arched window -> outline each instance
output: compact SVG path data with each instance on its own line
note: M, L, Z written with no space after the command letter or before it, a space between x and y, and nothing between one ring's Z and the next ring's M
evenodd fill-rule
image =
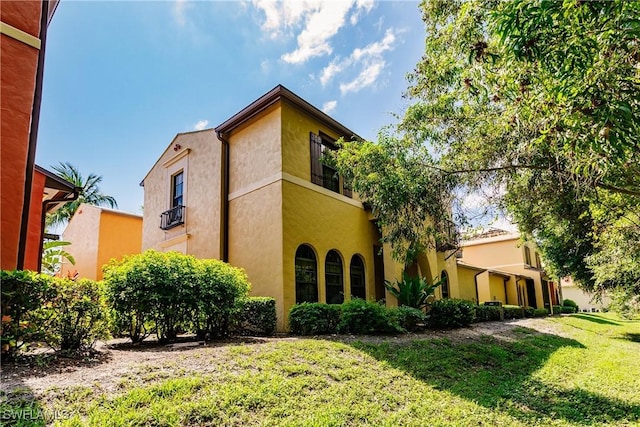
M524 247L525 259L525 264L529 265L529 266L533 265L531 263L531 254L530 249L526 246Z
M445 299L450 297L449 282L448 275L446 271L447 270L443 270L441 274L442 283L440 289L441 287L441 290L442 298Z
M329 304L341 304L344 300L343 275L342 259L336 250L332 250L327 253L325 264L326 297L326 302Z
M311 302L318 302L317 267L316 257L314 251L310 246L303 244L296 250L295 261L296 303Z
M352 257L350 265L350 270L351 292L352 297L358 297L356 298L366 299L365 281L365 277L364 264L361 257L357 254Z

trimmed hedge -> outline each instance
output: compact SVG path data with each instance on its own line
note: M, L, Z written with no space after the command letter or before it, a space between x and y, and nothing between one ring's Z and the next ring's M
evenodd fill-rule
M430 327L438 329L449 329L469 326L473 322L475 315L475 305L469 301L458 299L441 299L433 302L430 308L428 322Z
M400 326L404 331L413 332L425 326L426 322L426 314L421 310L407 306L401 306L388 309L389 314L396 324Z
M577 307L566 306L562 306L562 308L561 313L566 314L572 314L577 312Z
M289 328L291 333L299 335L310 335L333 334L337 332L337 326L340 321L341 309L341 305L334 305L319 303L303 303L292 306L289 312Z
M523 318L525 317L524 308L520 306L512 305L505 305L503 306L504 318L505 320L512 319L516 319Z
M477 322L493 321L497 321L501 320L501 307L496 306L477 305L479 306L475 306L475 316L474 321Z
M340 322L337 327L338 333L367 334L379 334L403 332L402 328L396 323L396 319L391 315L389 309L378 303L356 298L342 305Z
M543 309L533 309L530 316L536 318L549 316L549 310L545 308L541 308Z
M241 306L238 313L234 319L234 332L241 335L249 335L266 336L273 335L276 329L276 308L275 299L270 297L249 297L241 301Z
M557 315L562 313L562 310L563 306L558 305L554 305L552 306L554 315Z

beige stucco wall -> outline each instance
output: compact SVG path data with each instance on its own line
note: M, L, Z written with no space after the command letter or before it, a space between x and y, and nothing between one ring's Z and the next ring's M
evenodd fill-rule
M173 250L193 255L199 258L221 258L221 207L223 166L222 159L223 147L213 129L177 135L144 179L144 217L142 241L142 250L153 249L164 251ZM171 207L171 177L182 170L184 174L184 186L185 224L165 231L159 228L161 214Z
M97 257L99 244L100 216L101 209L90 205L82 204L71 219L62 234L62 240L71 242L71 245L61 247L75 257L75 265L64 264L61 273L62 277L66 277L67 272L77 270L79 277L98 280L98 273L99 269Z
M477 303L476 298L476 286L475 277L477 273L482 273L482 271L461 265L457 265L458 289L458 298L468 300Z
M534 280L537 308L543 308L544 304L542 288L543 284L542 279L542 272L525 264L524 246L529 246L531 255L531 261L535 266L535 255L537 250L534 244L529 242L525 243L521 243L520 239L515 235L510 236L498 236L493 238L479 239L475 241L464 242L462 252L462 260L468 264L480 267L498 270L528 277ZM479 300L483 302L482 295Z

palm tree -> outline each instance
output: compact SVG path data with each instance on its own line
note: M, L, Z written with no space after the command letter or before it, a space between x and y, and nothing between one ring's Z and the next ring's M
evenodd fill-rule
M114 197L106 195L101 193L98 185L102 180L102 176L91 174L85 179L76 167L67 162L60 162L60 164L52 167L58 176L67 181L82 189L77 200L65 204L54 212L48 215L45 223L49 226L54 226L66 224L71 218L82 203L100 206L107 206L113 208L117 208L117 203Z

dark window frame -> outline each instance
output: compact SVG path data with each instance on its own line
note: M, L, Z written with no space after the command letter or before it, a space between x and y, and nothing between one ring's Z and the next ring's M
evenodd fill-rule
M366 299L366 274L364 261L361 255L355 254L351 257L349 273L350 271L351 294L351 298L355 297L363 299ZM354 283L358 283L358 282L362 284L354 287ZM353 265L358 263L360 265ZM355 291L357 288L357 292Z
M448 274L446 270L441 271L441 278L445 277L445 279L440 286L441 290L442 299L449 299L450 297L449 278Z
M341 304L344 300L344 263L341 256L337 250L333 249L327 253L325 260L325 298L327 304Z
M302 244L298 246L295 254L294 263L295 289L295 296L296 304L307 302L318 302L318 262L316 254L313 248L307 244Z
M352 198L352 192L349 184L345 181L343 177L337 174L337 170L323 163L321 159L327 150L338 150L335 140L319 130L318 135L310 131L311 177L311 182L336 193Z
M171 176L171 209L179 206L184 206L184 170L179 171Z

